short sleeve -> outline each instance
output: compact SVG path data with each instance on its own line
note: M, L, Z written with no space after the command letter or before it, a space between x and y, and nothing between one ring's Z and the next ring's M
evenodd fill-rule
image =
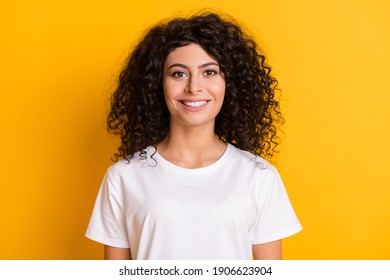
M127 239L126 221L124 207L124 199L120 192L115 185L110 175L110 168L105 175L100 188L89 224L87 229L86 236L87 237L93 240L110 246L122 248L129 248L128 237Z
M289 199L283 183L276 169L272 165L268 165L265 169L260 169L257 175L256 186L254 194L256 199L257 217L256 223L251 232L252 244L259 244L273 241L288 237L300 231L302 227L294 211Z

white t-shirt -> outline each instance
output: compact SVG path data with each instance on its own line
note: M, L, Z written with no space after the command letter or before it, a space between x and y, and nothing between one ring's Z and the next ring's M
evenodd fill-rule
M296 233L302 228L294 212L282 182L276 169L263 159L228 144L226 151L219 160L208 166L195 169L182 168L171 163L158 154L154 148L148 148L144 157L138 153L128 163L123 159L109 168L103 180L86 234L88 238L110 246L130 249L132 259L252 259L252 245L269 242L287 237Z

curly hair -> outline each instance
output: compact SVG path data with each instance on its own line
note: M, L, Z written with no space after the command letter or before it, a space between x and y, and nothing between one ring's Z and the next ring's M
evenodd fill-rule
M113 161L123 158L131 159L135 153L143 150L149 146L155 146L163 140L169 131L169 123L170 115L164 98L163 87L163 65L168 54L177 48L191 44L197 44L218 61L225 78L226 86L224 102L215 122L215 134L223 141L267 159L271 159L280 140L277 134L279 126L284 122L275 93L277 82L270 74L271 68L265 64L265 57L254 40L244 32L242 28L232 19L226 20L216 13L203 13L187 18L178 18L152 27L134 49L119 77L119 83L111 98L111 110L107 118L108 131L121 137L121 143Z

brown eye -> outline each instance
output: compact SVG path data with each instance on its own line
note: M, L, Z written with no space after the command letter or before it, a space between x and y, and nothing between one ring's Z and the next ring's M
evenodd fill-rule
M217 71L213 70L206 70L204 73L204 75L208 76L212 76L217 74Z
M179 78L187 76L186 75L184 72L180 71L176 71L172 73L172 76L175 77Z

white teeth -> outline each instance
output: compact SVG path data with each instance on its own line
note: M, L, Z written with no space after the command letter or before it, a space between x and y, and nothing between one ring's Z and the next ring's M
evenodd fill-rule
M198 101L194 102L184 101L182 103L187 106L194 108L200 107L206 104L208 102L206 101Z

